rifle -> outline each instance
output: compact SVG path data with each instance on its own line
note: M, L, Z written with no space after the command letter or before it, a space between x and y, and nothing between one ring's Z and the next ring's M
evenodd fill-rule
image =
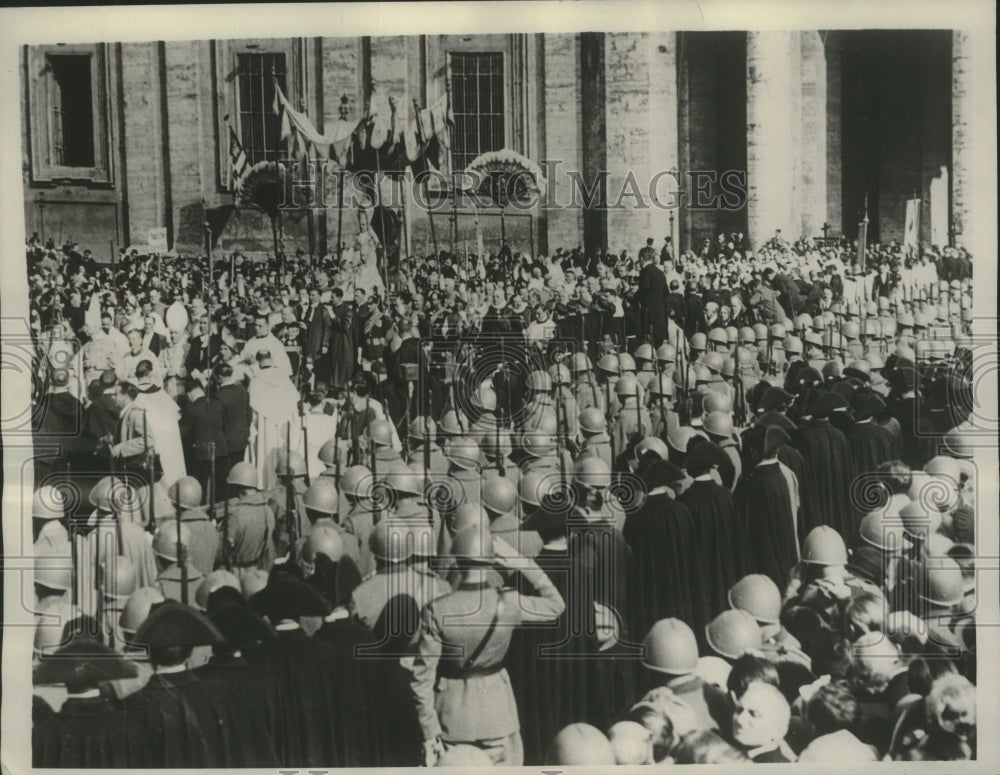
M289 544L288 548L289 562L294 562L295 546L298 535L298 519L294 491L294 482L291 465L290 434L291 421L286 422L286 461L285 478L286 500L286 527Z
M688 425L691 421L693 409L690 394L690 379L689 366L685 349L685 343L682 336L679 331L678 336L678 344L676 349L679 366L682 370L682 383L683 397L681 401L678 413L679 421L681 425Z
M428 501L426 505L428 510L428 521L432 524L434 519L427 494L429 483L429 472L431 461L431 447L432 441L430 431L430 416L432 409L432 390L429 378L428 380L426 398L426 410L423 417L424 421L423 460L423 467L424 483L423 487L424 499Z
M598 408L600 403L597 388L592 369L588 367L586 370L588 380L593 396L594 406ZM586 357L586 351L584 350L584 353Z
M303 455L306 461L305 480L307 486L310 486L310 478L308 466L309 457L308 436L308 426L305 417L304 404L301 399L299 402L299 413L303 437Z
M178 499L175 503L175 512L177 532L177 561L181 570L181 602L186 605L189 603L188 594L188 573L186 555L186 548L182 539L182 510Z
M231 549L229 539L229 498L226 497L224 503L223 530L222 550L223 554L223 564L226 570L232 570L232 566Z
M372 474L373 483L377 481L377 465L374 441L369 434L368 445L369 449L370 467ZM378 524L380 520L380 510L378 506L378 499L373 491L373 496L372 500L373 504L372 512L373 516L373 523ZM371 417L370 400L370 395L366 399L366 419Z
M216 517L216 510L215 461L215 448L216 446L214 441L209 441L210 462L209 475L208 509L211 520L215 523Z

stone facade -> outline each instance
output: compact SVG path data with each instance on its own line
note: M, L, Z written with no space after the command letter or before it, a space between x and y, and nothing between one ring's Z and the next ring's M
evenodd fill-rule
M504 231L515 248L547 253L559 247L637 251L649 236L659 248L668 233L682 249L695 248L722 231L745 231L756 245L780 228L785 236L852 233L866 193L873 237L886 241L902 236L905 201L915 193L923 199L922 239L944 218L960 243L974 239L971 148L981 139L970 76L982 58L967 34L940 31L810 32L669 32L343 38L109 44L99 48L98 81L107 155L107 180L97 171L86 180L44 171L33 156L47 139L40 134L40 76L31 73L45 51L26 49L22 62L25 217L27 230L74 239L104 260L120 247L145 244L149 229L166 226L170 245L180 252L204 252L206 217L221 249L274 250L270 222L263 214L245 209L236 213L228 189L228 116L237 117L235 59L240 52L285 52L287 96L324 131L344 114L353 121L362 115L370 86L388 93L409 113L413 104L431 105L447 92L449 53L494 51L503 55L504 145L534 159L549 175L547 196L555 202L505 216ZM404 184L406 239L413 254L437 248L474 249L477 217L492 248L500 234L499 211L443 206L431 221ZM338 238L347 245L367 222L367 213L329 208L282 221L283 248L335 252ZM726 172L745 189L745 198L720 204ZM592 201L584 203L580 187L593 189Z

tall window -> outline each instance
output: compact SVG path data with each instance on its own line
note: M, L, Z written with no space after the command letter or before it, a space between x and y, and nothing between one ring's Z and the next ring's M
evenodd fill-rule
M266 160L271 161L278 160L281 154L279 120L273 109L275 96L274 83L275 77L283 93L287 94L285 79L285 54L272 54L242 53L237 55L239 91L240 139L250 165Z
M483 153L502 149L505 144L503 55L499 53L452 53L450 57L452 108L454 119L454 131L452 139L452 168L457 170L463 169L478 156Z
M51 55L47 58L50 77L50 106L52 111L50 137L52 163L59 166L88 168L95 166L95 137L92 77L92 56L85 55Z

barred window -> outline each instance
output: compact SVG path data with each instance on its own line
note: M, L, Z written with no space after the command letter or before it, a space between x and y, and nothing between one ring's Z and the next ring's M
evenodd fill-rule
M505 146L504 101L504 72L503 53L451 53L450 58L452 108L454 119L454 130L452 138L452 169L459 170L466 168L476 157L485 152L500 150Z
M250 165L263 161L277 161L281 155L280 130L279 120L273 108L275 96L274 84L275 77L283 93L287 93L285 81L286 71L285 54L242 53L237 55L239 95L240 139Z
M85 168L95 167L95 136L92 78L92 55L51 55L47 56L50 94L49 103L52 111L50 127L51 157L53 164L64 167Z

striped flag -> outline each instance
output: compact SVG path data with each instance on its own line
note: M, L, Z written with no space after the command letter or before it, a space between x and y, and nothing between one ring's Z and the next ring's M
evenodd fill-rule
M230 190L235 193L240 193L246 176L249 169L249 164L244 150L232 128L233 127L229 127L230 141Z

